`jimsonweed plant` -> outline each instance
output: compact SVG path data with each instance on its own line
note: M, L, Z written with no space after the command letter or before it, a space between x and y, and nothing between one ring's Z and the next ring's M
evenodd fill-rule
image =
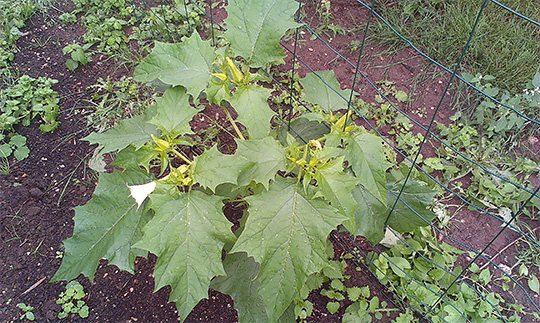
M288 29L298 27L292 18L298 6L296 1L230 0L228 6L227 30L223 35L231 45L215 49L197 33L179 43L156 43L152 51L135 70L134 79L141 82L157 81L170 85L142 115L122 121L106 132L90 134L85 140L98 145L96 157L111 153L116 170L101 175L93 196L87 204L76 208L74 236L64 241L65 255L53 280L70 280L82 273L92 279L100 258L107 258L111 264L132 272L135 257L153 253L158 256L154 272L157 289L167 285L172 287L170 300L175 301L180 319L184 319L199 300L206 297L209 287L231 295L241 322L295 321L295 302L303 301L309 277L330 266L327 235L338 227L377 242L383 238L387 215L394 210L387 222L397 232L411 231L426 224L417 214L429 221L435 217L428 207L435 193L420 181L393 176L389 171L396 162L379 137L354 124L341 97L327 87L313 72L299 80L305 92L305 99L314 105L315 111L300 113L288 124L282 124L267 102L272 91L261 83L267 79L254 70L283 62L284 55L278 41ZM200 154L190 157L183 148L195 145L190 122L203 104L214 104L223 109L236 136L234 144L226 155L215 147L197 147ZM224 203L234 200L247 206L235 232L223 212ZM318 71L318 75L339 90L339 84L332 71ZM401 189L401 198L396 204L396 196Z

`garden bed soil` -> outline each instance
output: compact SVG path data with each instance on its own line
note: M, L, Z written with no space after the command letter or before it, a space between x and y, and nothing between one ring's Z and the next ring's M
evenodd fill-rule
M59 128L52 133L41 133L35 120L29 127L19 127L18 131L28 138L29 157L19 162L12 161L9 175L0 175L0 307L0 322L17 322L22 312L14 305L22 302L33 307L37 322L56 322L61 308L54 302L65 288L65 282L48 282L61 263L62 241L72 235L74 207L84 204L90 197L97 182L97 175L88 169L86 163L94 148L79 140L90 132L83 116L88 110L85 103L93 94L86 88L96 83L99 77L116 79L131 74L131 70L117 67L114 61L104 56L95 55L92 62L71 73L66 67L62 47L75 41L81 41L84 30L79 24L67 25L59 23L57 17L61 12L52 8L47 14L38 14L28 21L18 42L14 64L18 71L34 77L42 76L59 79L54 88L59 94L60 104ZM134 274L121 271L102 260L92 282L81 275L77 280L84 286L85 300L90 309L89 317L83 320L71 315L70 322L179 322L174 303L167 302L170 288L166 287L154 293L154 281L152 273L156 257L149 254L149 258L136 258ZM414 115L423 112L418 121L424 125L437 107L447 81L444 74L428 73L422 59L409 49L399 51L390 56L383 55L381 49L367 43L359 65L361 71L374 80L390 80L396 83L396 88L410 93L411 103L399 105L403 110ZM299 38L299 56L310 66L334 70L343 88L350 88L354 70L319 40L311 40L305 31ZM209 298L201 300L184 322L236 322L237 316L231 297L209 289ZM486 244L486 235L477 232L497 232L499 225L491 220L479 220L476 213L460 211L456 216L455 229L450 229L453 237L479 248ZM332 12L342 27L353 27L367 18L367 11L353 1L337 0L332 2ZM313 314L307 322L339 322L344 312L343 306L332 316L325 308L328 299L315 291L310 294L310 300L315 304ZM358 53L346 49L351 40L361 40L361 33L334 36L331 44L351 62L356 63ZM353 275L346 284L369 285L371 290L385 290L370 279L369 273L349 269L354 265L350 263L346 273ZM376 93L366 81L359 77L355 88L366 102L372 102ZM436 118L441 122L448 122L448 116L453 113L449 106L449 99L444 99ZM492 245L492 255L516 237L513 233L506 234ZM233 221L242 211L229 206L226 215ZM218 110L206 109L205 114L224 120L225 116ZM56 2L55 7L67 11L73 7L70 2ZM509 249L497 258L510 262L513 250ZM198 116L192 123L193 128L205 128L204 122ZM301 63L298 71L302 77L309 70ZM293 38L282 42L290 49L294 48ZM314 13L310 3L304 7L308 15ZM370 245L362 241L358 241L369 252ZM525 299L518 298L518 303L526 304ZM292 54L286 60L290 65Z

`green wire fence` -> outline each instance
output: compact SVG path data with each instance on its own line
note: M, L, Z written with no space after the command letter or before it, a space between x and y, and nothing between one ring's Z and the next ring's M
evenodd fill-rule
M436 134L433 127L444 101L456 87L456 83L462 85L466 90L494 103L500 109L506 109L525 121L536 131L540 128L540 119L538 115L527 115L513 106L499 100L460 75L463 61L471 43L477 35L478 24L488 6L494 6L539 28L539 22L516 11L495 0L477 0L479 7L476 18L465 43L456 45L462 48L459 58L452 65L444 64L429 56L408 39L402 36L384 17L384 10L377 9L377 1L348 0L351 5L361 6L368 13L362 32L355 37L358 42L356 62L352 62L329 42L301 14L303 4L321 1L298 0L298 11L294 19L302 25L294 30L292 46L281 42L282 46L292 60L289 64L290 83L285 85L263 70L279 88L289 94L291 107L294 103L310 110L293 91L297 65L301 65L317 75L323 84L331 89L347 103L347 110L351 111L375 132L393 151L410 165L399 190L389 191L397 198L386 217L385 226L393 215L398 200L416 214L434 234L441 235L442 239L470 255L470 260L463 264L463 268L457 271L435 262L397 233L394 234L403 246L411 250L434 268L440 269L452 277L451 282L440 291L413 277L402 268L402 275L432 295L433 301L427 304L391 279L386 272L377 266L375 259L382 256L392 267L400 268L388 255L375 246L368 253L356 243L354 237L345 232L331 232L330 239L343 250L352 255L352 260L362 269L366 276L395 307L403 310L407 308L426 321L449 322L433 309L442 302L459 314L461 321L472 322L448 292L457 284L467 286L492 307L492 311L504 322L509 321L499 304L467 279L473 264L489 266L514 284L525 296L528 304L521 304L531 312L540 312L539 297L531 295L526 285L493 261L486 252L501 235L510 230L520 235L521 239L537 249L540 245L533 229L526 233L518 223L518 217L531 205L539 205L540 187L526 186L478 162ZM427 62L439 69L449 77L427 125L422 124L415 115L407 113L394 104L382 88L360 69L360 60L366 56L365 50L374 22L389 29ZM362 79L397 113L421 129L422 139L415 154L411 156L394 145L373 122L363 115L354 98L353 90L345 97L342 90L334 88L316 73L317 67L308 65L300 52L299 32L309 33L312 39L316 39L327 49L336 55L336 63L347 65L355 71L349 89L354 89ZM455 188L450 187L426 170L420 163L421 151L431 140L451 151L473 167L480 169L484 176L491 176L501 182L507 183L528 196L511 217L506 219L471 200ZM421 215L401 198L405 187L414 172L419 172L441 188L449 196L457 198L462 205L500 222L500 230L481 248L474 248L443 230ZM215 45L218 32L226 29L214 16L214 5L218 0L193 1L183 0L161 0L152 2L152 6L144 0L130 0L135 16L142 18L152 14L163 27L155 30L155 39L173 42L180 41L180 37L167 21L165 8L183 18L190 31L197 27L190 24L189 16L192 11L206 17L208 24L204 27ZM290 123L290 117L276 116L284 123ZM304 142L308 141L300 136L292 126L291 131ZM379 283L383 276L387 286Z

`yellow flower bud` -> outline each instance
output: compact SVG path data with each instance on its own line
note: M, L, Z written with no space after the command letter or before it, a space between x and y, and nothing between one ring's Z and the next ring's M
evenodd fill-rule
M223 81L226 81L227 79L227 75L224 73L212 73L210 74L216 77L217 77Z
M322 146L320 142L317 140L311 139L310 141L309 139L309 144L313 147L315 147L320 150L322 150Z
M157 138L152 134L151 133L151 137L159 150L164 152L168 150L170 146L170 144L168 141L161 139Z
M242 82L242 81L244 77L240 70L238 70L238 69L231 59L228 57L226 57L227 62L231 72L232 77L234 82L238 83Z

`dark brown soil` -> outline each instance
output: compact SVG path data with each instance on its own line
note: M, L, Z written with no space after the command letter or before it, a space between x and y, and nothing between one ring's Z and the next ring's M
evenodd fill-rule
M74 41L80 41L84 31L80 24L64 25L53 19L60 13L52 8L46 15L37 15L27 22L26 33L17 43L19 50L13 63L21 74L50 77L60 80L54 87L60 98L60 125L54 133L41 133L35 121L28 127L21 127L17 130L27 137L31 156L20 162L12 161L9 175L0 175L0 322L17 322L22 312L14 305L21 302L33 306L37 322L57 322L61 307L54 302L65 288L65 282L48 282L61 263L62 241L72 235L74 207L84 204L90 197L96 184L96 175L86 167L86 162L94 149L81 140L89 131L82 116L85 111L84 100L89 100L92 94L86 87L96 83L98 77L117 79L132 72L127 68L118 68L114 61L100 55L95 55L92 62L71 73L66 67L62 47ZM82 276L78 278L87 293L85 300L90 309L89 319L69 318L70 322L179 322L174 304L168 302L169 288L163 288L154 293L153 267L157 258L149 254L149 258L136 258L134 274L121 271L102 260L92 282ZM434 112L448 78L434 69L425 74L420 72L426 68L421 58L411 50L403 50L391 56L381 54L381 49L367 43L359 67L372 80L390 80L396 83L396 88L410 93L411 103L398 104L404 111L419 116L418 121L425 125ZM317 66L318 70L333 69L343 88L350 88L355 70L319 40L310 40L310 34L305 30L300 36L298 56L310 66ZM478 232L496 233L500 224L489 218L478 218L478 214L461 210L455 217L457 221L451 230L453 237L477 248L484 247L489 237ZM209 297L198 304L184 322L237 322L237 317L232 298L209 289ZM337 0L332 2L332 11L341 27L354 27L367 18L367 11L353 1ZM332 316L326 309L328 298L314 291L308 299L314 303L314 312L307 322L339 322L344 312L343 306ZM388 293L367 270L357 271L352 263L346 270L352 277L345 284L361 286L367 285L382 300ZM351 40L361 40L363 30L354 34L338 35L332 38L332 46L351 62L356 65L358 52L349 50ZM205 115L221 121L225 120L223 111L209 107L191 123L195 131L203 130L209 125L200 119ZM373 101L376 91L359 75L354 88L367 103ZM487 254L492 255L517 237L510 230L494 243ZM446 122L453 113L449 106L449 99L444 99L435 120ZM230 220L238 219L240 211L229 205L225 212ZM511 264L513 248L509 248L498 260ZM231 145L231 137L222 132L217 138L224 146ZM357 242L367 253L373 247L358 237ZM313 4L307 3L304 9L314 20ZM55 6L68 11L71 3L60 1ZM282 41L291 51L294 47L294 38ZM298 71L302 75L309 71L302 62ZM347 252L334 243L336 254ZM289 69L292 55L288 55L286 67L282 70ZM517 303L527 304L522 294ZM413 78L419 74L424 77Z

